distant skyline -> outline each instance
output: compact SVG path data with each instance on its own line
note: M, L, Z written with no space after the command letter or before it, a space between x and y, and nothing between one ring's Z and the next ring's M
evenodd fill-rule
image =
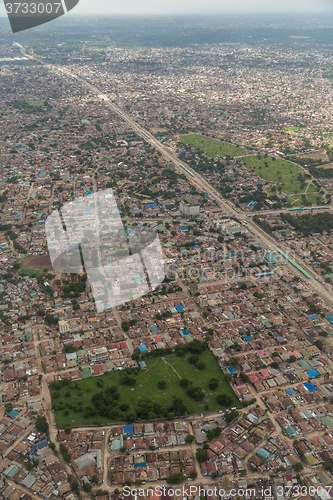
M333 12L333 0L279 0L279 3L275 0L204 0L170 0L164 3L158 2L155 0L124 0L121 2L113 2L109 0L80 0L79 5L72 11L70 15L88 14L95 15L101 14L148 15L173 15L196 14L235 14L296 13L304 13L311 12L316 13ZM0 2L0 16L5 16L5 10L2 2Z

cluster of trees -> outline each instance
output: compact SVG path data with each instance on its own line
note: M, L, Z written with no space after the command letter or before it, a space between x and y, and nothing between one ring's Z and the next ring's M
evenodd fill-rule
M127 321L123 321L121 324L122 329L126 332L128 332L130 327L130 326L134 326L135 325L137 321L133 319L128 322Z
M196 339L188 344L182 345L176 345L174 353L179 357L185 356L188 352L194 355L200 355L206 348L206 343L203 343ZM159 357L172 354L173 352L172 348L162 348L160 349L156 349L140 353L139 349L135 349L132 355L132 359L138 360L150 357ZM200 369L204 369L202 362L198 365L195 366ZM194 363L200 362L199 358L192 364L196 364Z
M40 101L36 100L28 101L20 100L16 100L9 103L8 104L8 105L20 110L24 111L30 114L32 113L36 113L45 112L51 110L52 106L46 101Z
M65 378L60 381L52 382L50 384L50 388L54 390L60 390L62 386L63 387L71 385L69 379ZM68 352L74 352L72 351L65 351Z
M196 457L199 462L206 462L207 458L207 447L203 447L205 448L198 448L196 453Z
M120 398L120 394L118 390L117 386L111 386L107 388L105 392L100 392L93 394L92 401L98 411L98 414L102 416L113 418L117 418L118 414L116 407Z
M175 348L175 352L178 357L180 357L186 354L187 352L198 355L202 353L206 348L206 343L200 342L199 340L195 339L193 341L187 344L183 345L177 345Z
M211 440L215 438L216 437L220 436L222 429L220 427L216 427L216 428L211 429L207 431L207 436L208 440Z
M214 378L211 378L208 384L208 386L210 390L214 390L218 387L219 383L218 379Z
M162 348L158 349L154 349L150 351L143 352L141 353L139 349L135 349L132 355L132 360L137 360L152 357L159 357L172 354L172 348Z
M328 212L321 212L323 213L307 214L301 215L297 217L293 216L289 214L281 214L281 218L293 226L298 231L302 233L305 237L310 235L314 233L322 233L326 230L329 234L333 228L333 215Z
M71 456L66 447L62 442L60 445L60 451L62 455L62 456L66 462L70 462L71 458Z
M229 395L225 394L221 394L216 397L217 402L222 406L226 407L231 406L232 402L233 404L233 398Z
M238 418L239 414L239 412L238 411L234 409L227 413L226 413L225 417L227 422L230 423L237 418Z
M46 434L47 432L48 434L49 426L48 422L45 416L38 416L36 420L35 426L38 431Z
M184 415L188 411L186 406L183 403L181 398L174 396L171 405L167 406L163 406L157 403L153 403L152 401L148 400L143 400L139 402L137 408L136 412L138 417L142 419L165 418L173 419L175 416L179 416Z
M167 482L171 484L178 484L181 482L185 481L188 478L181 472L177 473L175 473L170 476L166 479Z
M46 315L44 320L47 325L53 324L57 324L59 320L60 319L54 316L48 315Z
M193 382L188 379L180 379L179 384L182 388L186 388L187 393L190 397L196 401L201 401L204 399L205 395L202 389L198 387L192 386Z
M66 281L65 281L63 286L62 289L63 294L65 298L79 298L80 296L85 290L86 283L87 277L86 275L78 275L78 279L77 283L73 283Z
M198 355L192 354L188 359L189 363L195 366L196 368L201 370L206 368L206 364L202 361L200 360Z

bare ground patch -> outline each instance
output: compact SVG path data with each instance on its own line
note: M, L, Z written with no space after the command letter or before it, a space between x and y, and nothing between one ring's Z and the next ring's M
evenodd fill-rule
M33 256L26 259L22 262L22 268L37 270L38 269L48 269L48 271L54 271L54 270L51 263L49 255L36 255L38 256Z

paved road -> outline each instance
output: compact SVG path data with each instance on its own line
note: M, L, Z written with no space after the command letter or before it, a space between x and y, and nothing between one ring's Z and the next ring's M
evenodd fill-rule
M40 58L26 54L24 49L20 44L16 44L24 55L43 64L51 71L58 73L60 72L69 77L75 79L87 87L102 100L103 100L108 107L130 125L135 132L156 149L174 165L175 170L185 175L189 180L193 184L202 191L209 194L210 197L217 202L220 207L224 209L229 216L240 217L242 213L234 207L232 203L222 197L203 177L184 162L180 162L178 158L166 150L165 146L150 133L132 119L125 111L121 110L104 94L95 86L80 77L68 69L63 67L47 64ZM327 285L320 281L319 276L300 259L296 256L293 260L303 268L311 277L307 281L312 290L316 292L327 304L331 308L333 308L332 291L327 289ZM250 231L259 238L262 245L275 252L278 243L253 222L252 218L248 218L247 224ZM297 276L304 278L304 275L288 262L286 261L286 267ZM186 172L180 165L183 164L190 173ZM280 213L278 211L273 213Z

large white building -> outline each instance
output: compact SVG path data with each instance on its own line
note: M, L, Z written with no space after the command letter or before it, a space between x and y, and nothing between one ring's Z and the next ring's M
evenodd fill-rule
M179 206L180 212L184 215L198 215L200 211L200 209L199 205L190 205L186 204L183 202L181 202Z

